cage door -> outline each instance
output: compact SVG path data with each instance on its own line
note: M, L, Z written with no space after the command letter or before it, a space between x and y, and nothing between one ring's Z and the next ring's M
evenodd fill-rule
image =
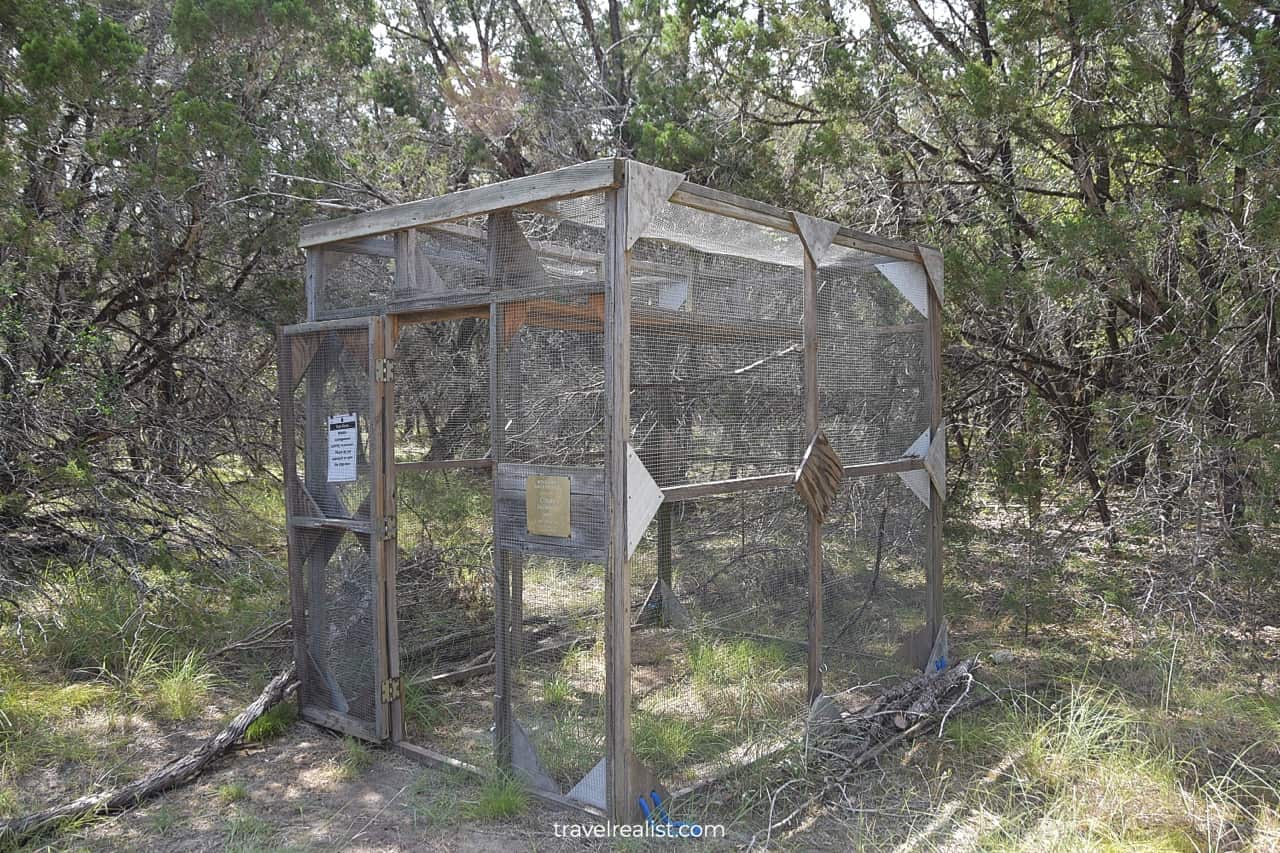
M285 328L280 333L279 376L291 605L302 717L325 727L370 740L383 740L388 735L388 704L397 692L388 680L385 580L389 550L394 547L394 522L386 513L386 440L383 416L387 377L382 318L365 318L304 324Z

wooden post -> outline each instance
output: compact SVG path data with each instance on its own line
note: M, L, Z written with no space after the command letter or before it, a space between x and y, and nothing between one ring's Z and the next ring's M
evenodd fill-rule
M931 477L930 481L929 548L926 581L926 610L930 646L936 642L944 614L943 591L943 527L945 515L944 501ZM931 438L938 434L943 418L941 382L942 362L942 302L939 296L942 289L942 260L940 254L935 253L936 265L930 271L930 286L928 290L928 353L931 377L930 400L930 420Z
M606 225L604 363L606 400L606 494L609 535L605 574L606 714L606 804L610 820L628 823L637 809L630 790L631 760L630 576L627 548L627 446L629 435L630 339L631 298L629 273L630 251L626 248L628 185L606 194Z
M506 553L497 538L499 504L497 466L504 457L505 421L502 414L502 400L499 390L499 343L502 337L501 306L491 301L489 317L489 395L491 454L494 465L494 475L491 479L492 499L492 510L494 518L494 588L495 624L494 707L496 760L500 768L510 768L512 764L512 729L511 678L508 639L510 586L507 571Z
M324 250L319 248L306 249L305 258L305 276L304 285L306 304L306 321L315 321L317 316L319 293L323 286L325 277Z
M384 532L390 515L387 510L387 494L384 477L386 445L386 396L389 383L385 382L377 369L385 356L384 317L370 317L367 329L368 341L369 413L370 546L369 553L374 580L373 622L376 669L374 688L375 731L379 739L389 734L389 703L382 700L383 683L390 677L390 654L386 639L388 635L387 588L387 539Z
M301 499L297 494L296 451L296 418L294 406L295 380L291 338L279 329L278 334L278 392L281 416L281 457L287 520L292 516ZM301 551L298 536L290 525L286 524L287 560L290 588L290 605L295 665L298 678L304 682L308 679L309 671L306 665L306 605L303 596L303 581ZM300 687L296 694L300 709L306 688Z
M383 356L392 366L391 380L384 389L384 441L382 457L383 485L387 511L393 519L393 536L385 544L384 557L386 579L385 594L387 618L388 677L398 682L401 677L398 626L398 497L396 475L396 389L394 368L400 330L398 320L392 316L383 319ZM412 291L418 287L416 256L417 234L415 228L397 233L395 237L396 269L396 287ZM403 688L394 697L390 706L390 738L397 744L404 739Z
M807 513L808 613L807 620L807 669L808 700L811 704L823 691L822 661L823 611L821 521L814 509L808 508ZM805 426L808 436L812 437L820 428L819 395L817 374L818 338L817 264L807 243L804 259L803 329L804 356L803 373Z

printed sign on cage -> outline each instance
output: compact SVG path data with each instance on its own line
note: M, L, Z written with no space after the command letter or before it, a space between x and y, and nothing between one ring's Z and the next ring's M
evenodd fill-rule
M357 448L358 414L354 412L336 415L328 417L328 437L327 478L329 482L354 482L357 478Z

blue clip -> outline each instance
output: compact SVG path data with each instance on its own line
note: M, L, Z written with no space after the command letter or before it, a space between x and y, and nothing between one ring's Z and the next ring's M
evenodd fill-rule
M934 665L935 672L940 672L947 668L947 661L945 656L943 656L938 658Z
M674 820L667 814L657 791L651 791L648 798L641 796L638 801L647 822L657 826L659 817L665 826L676 827L683 827L689 824Z

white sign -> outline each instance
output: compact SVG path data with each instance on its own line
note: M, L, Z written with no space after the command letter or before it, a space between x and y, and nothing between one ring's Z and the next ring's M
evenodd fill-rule
M328 418L328 473L327 478L329 482L351 482L357 480L357 413L335 415Z

